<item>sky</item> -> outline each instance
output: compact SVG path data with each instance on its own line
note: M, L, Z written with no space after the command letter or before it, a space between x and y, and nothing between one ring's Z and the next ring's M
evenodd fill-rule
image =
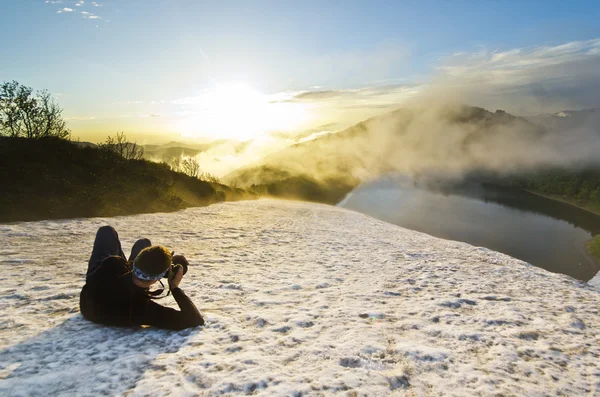
M142 143L229 138L244 140L272 133L288 136L306 136L330 132L400 106L416 98L450 98L455 101L527 115L600 106L600 3L596 1L289 1L97 0L1 0L0 13L4 17L0 29L0 81L16 80L35 89L48 89L62 108L73 134L84 140L98 142L120 130Z

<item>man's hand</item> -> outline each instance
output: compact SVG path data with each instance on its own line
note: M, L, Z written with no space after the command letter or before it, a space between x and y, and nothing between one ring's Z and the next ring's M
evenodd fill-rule
M177 272L174 276L169 279L169 283L170 289L174 289L178 287L183 277L183 268L180 266L177 267Z

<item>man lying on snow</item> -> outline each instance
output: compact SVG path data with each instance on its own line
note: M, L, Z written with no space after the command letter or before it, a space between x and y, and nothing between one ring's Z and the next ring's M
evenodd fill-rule
M98 323L108 325L126 326L147 325L168 329L179 330L204 324L204 320L194 304L178 286L189 264L183 255L173 255L163 246L152 246L148 239L140 239L133 246L129 260L126 260L116 230L110 226L104 226L98 230L89 262L85 285L80 294L80 310L85 319ZM169 288L181 310L180 311L162 306L153 301L165 289L150 292L148 288L164 277L168 277Z

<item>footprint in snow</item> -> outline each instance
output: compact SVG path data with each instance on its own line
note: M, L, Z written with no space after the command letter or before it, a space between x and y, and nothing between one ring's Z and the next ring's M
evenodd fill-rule
M460 299L456 301L449 301L441 303L440 306L452 308L461 308L462 304L473 305L477 305L476 301L471 300L467 299Z
M218 287L220 288L225 289L242 290L243 289L241 284L222 284Z
M273 332L286 333L290 331L291 329L291 327L287 326L283 326L278 328L272 329Z
M233 353L238 352L242 350L242 347L240 346L232 346L225 349L225 352L229 353Z
M344 357L346 358L341 358L339 361L339 365L346 368L358 368L362 366L362 361L360 358L354 357Z
M358 315L360 316L359 317L364 319L369 318L378 319L382 319L386 316L382 313L362 313Z

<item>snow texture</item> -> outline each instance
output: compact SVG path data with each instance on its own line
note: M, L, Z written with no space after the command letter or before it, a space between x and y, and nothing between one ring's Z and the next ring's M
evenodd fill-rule
M600 395L600 293L594 287L566 276L550 273L496 252L411 231L340 208L297 202L261 200L248 202L226 203L167 214L147 214L123 217L43 221L0 225L0 310L0 395L127 395L256 395L301 396L324 395L496 396ZM117 228L127 254L136 238L146 237L186 255L193 265L181 285L207 318L207 326L176 332L153 329L110 328L87 322L78 312L78 295L83 284L86 263L97 228L108 223ZM175 305L170 296L161 302Z
M600 290L600 272L598 272L595 277L588 281L588 285L589 284L595 287Z

